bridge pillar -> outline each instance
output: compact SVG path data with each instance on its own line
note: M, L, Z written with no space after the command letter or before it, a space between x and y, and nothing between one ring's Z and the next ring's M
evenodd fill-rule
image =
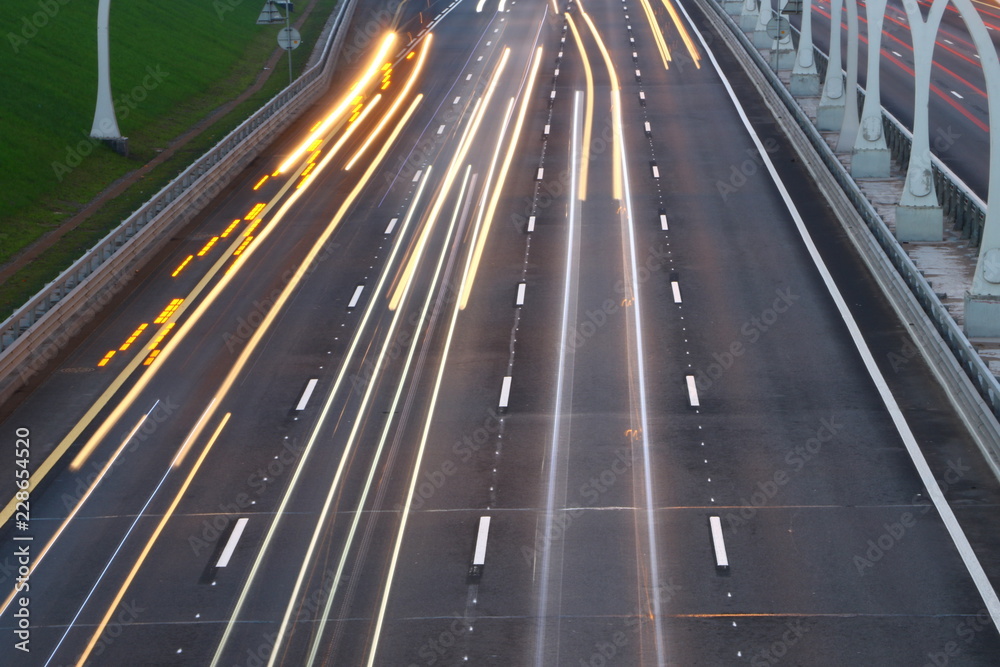
M812 35L811 14L811 0L804 0L799 45L791 75L790 84L790 91L793 95L802 96L813 96L818 94L820 90L820 80L816 66Z
M754 46L758 48L767 48L771 47L773 43L773 39L769 34L767 30L768 22L773 18L774 14L772 4L772 0L762 0L755 25L754 24L752 39Z
M847 51L847 76L844 111L836 151L841 152L853 151L859 128L858 103L857 97L858 93L858 13L856 0L845 0L847 10L848 28Z
M735 17L741 15L744 3L743 0L725 0L722 4L724 11L731 16Z
M833 131L839 129L842 125L846 100L841 48L841 36L840 17L842 13L842 0L831 0L830 38L829 42L830 46L828 64L820 101L818 107L816 124L818 129L822 131Z
M929 130L929 115L930 81L935 37L948 0L934 0L925 22L916 0L903 0L911 30L913 44L918 45L914 50L914 107L913 138L904 189L899 204L896 208L896 237L901 241L941 241L943 237L943 211L938 201L932 169Z
M742 10L740 16L740 27L745 32L752 30L757 22L759 11L758 0L745 0L742 6Z
M890 170L891 156L885 140L880 93L881 36L887 0L868 0L867 7L868 54L867 59L867 83L865 100L860 125L860 130L854 144L851 165L851 173L853 177L868 177L885 178L889 176Z

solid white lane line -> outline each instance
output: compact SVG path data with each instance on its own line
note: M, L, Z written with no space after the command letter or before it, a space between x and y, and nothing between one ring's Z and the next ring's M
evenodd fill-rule
M399 218L394 216L390 221L384 233L385 235L391 234L395 227L398 222Z
M710 516L710 522L711 534L713 543L716 563L716 567L722 569L728 569L729 563L726 551L722 529L721 518L717 516Z
M249 518L238 519L223 551L216 564L216 568L223 568L228 565L239 540L243 533Z
M661 230L666 231L668 231L669 227L668 226L667 216L664 214L660 214L660 216Z
M686 375L686 381L688 392L690 405L693 407L699 407L700 403L696 385L695 376L691 375Z
M304 410L313 393L318 382L318 378L311 378L308 382L295 408L296 411L300 411Z
M674 303L682 303L680 289L678 281L672 281L671 286L673 295Z
M723 83L772 180L775 184L791 216L807 250L850 333L855 345L918 472L922 482L983 600L996 628L1000 630L1000 600L972 547L939 486L898 404L867 345L853 316L819 252L797 208L733 89L705 40L684 7L680 5L689 24L698 36Z
M359 300L365 285L358 285L355 290L351 299L348 305L348 308L355 308Z
M481 566L484 564L491 517L484 516L480 518L477 540L473 560L473 565Z
M527 231L529 232L533 232L535 227L536 216L532 215L533 216L529 216L528 221Z
M512 376L506 376L503 378L499 404L500 408L508 408Z
M526 289L526 284L522 282L518 285L516 301L516 305L521 306L524 304L525 293Z

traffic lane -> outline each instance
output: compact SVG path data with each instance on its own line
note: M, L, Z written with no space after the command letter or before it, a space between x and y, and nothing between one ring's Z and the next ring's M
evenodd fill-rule
M431 510L436 507L454 507L456 512L491 506L491 485L497 503L526 502L537 493L529 479L517 479L514 488L505 487L503 475L513 461L525 469L535 468L529 460L540 460L540 444L520 438L499 439L500 420L508 417L497 413L500 388L508 357L513 326L514 298L525 246L524 227L495 221L468 309L459 316L459 332L455 336L425 458L413 503L412 526L418 526L425 514L430 522L443 514ZM441 585L433 570L411 566L412 542L441 544L441 550L450 548L451 541L436 539L437 532L408 527L403 544L404 554L394 581L399 591L390 597L386 626L387 637L402 632L411 639L396 642L404 654L408 645L416 652L433 650L423 643L434 636L438 618L447 618L455 605L464 604L467 597L459 584L452 596L421 594ZM491 609L490 629L506 637L511 627L525 624L517 619L529 613L528 595L508 594L509 584L505 579L479 599ZM537 156L532 148L516 159L509 183L512 192L531 191ZM510 415L515 415L523 401L521 375L528 369L515 354ZM430 563L447 563L455 557L420 548L414 550ZM455 567L463 576L468 567L468 544ZM529 544L534 521L524 524L519 542ZM525 132L528 142L537 142L532 120ZM526 403L537 411L540 402L552 400L544 395ZM482 653L482 660L489 660L489 645L479 648L479 639L475 650ZM518 332L518 340L534 340L534 334ZM406 609L411 599L421 603L414 610ZM484 621L476 626L476 636L481 638ZM491 552L490 562L507 564L508 559L494 560ZM517 631L526 637L527 626ZM475 519L475 510L471 510L469 522ZM515 612L498 611L513 606ZM521 587L531 583L521 578ZM437 435L441 428L447 435Z
M954 577L937 595L882 573L904 564L914 574L941 580L938 564L955 558L947 536L920 506L895 507L891 518L879 507L760 507L753 519L734 528L724 521L725 542L730 564L728 572L717 570L703 507L666 511L660 516L664 534L688 546L673 553L673 571L698 573L697 581L670 578L671 613L664 622L671 663L711 665L742 658L764 662L768 655L801 664L838 665L859 662L866 664L926 664L928 657L954 640L966 664L987 664L974 660L996 650L996 633L983 608L966 604L976 593L966 578ZM816 594L835 581L849 584L837 603L817 609ZM928 559L915 568L908 560L914 552L927 553ZM808 553L791 563L784 555L801 552L809 544ZM960 627L975 631L956 636Z
M953 568L949 571L952 573L958 573L951 576L958 576L959 579L963 579L966 575L962 573L962 568L959 564L952 561L954 563ZM771 488L781 486L774 481L775 480L769 478L765 478L762 482L762 486L766 486L767 488ZM808 214L806 218L812 221L817 221L822 219L822 216L818 215L813 216ZM776 161L780 164L784 165L785 169L791 169L790 161ZM752 506L744 508L744 512L753 512L756 506ZM906 471L909 474L903 477L909 476L911 480L911 485L913 481L919 481L913 479L912 472ZM903 496L901 500L901 506L906 500L910 499L906 496ZM820 247L827 248L829 247L829 245L820 243ZM782 488L781 492L782 498L786 497L784 495L785 491ZM796 188L792 188L792 191L798 192L802 190ZM755 383L748 383L755 388L753 389L756 391ZM759 502L763 503L769 501L766 499ZM850 300L853 295L848 296L849 301ZM672 231L671 235L673 238L674 234ZM674 246L678 246L681 244L678 243ZM731 376L727 375L726 377L727 379ZM780 243L778 245L785 245ZM809 199L808 197L803 199ZM809 213L813 213L810 210ZM778 469L780 472L780 467ZM916 487L919 488L919 485ZM833 265L831 262L831 266ZM906 467L904 464L904 468Z
M192 419L191 421L193 424L193 421L196 421Z

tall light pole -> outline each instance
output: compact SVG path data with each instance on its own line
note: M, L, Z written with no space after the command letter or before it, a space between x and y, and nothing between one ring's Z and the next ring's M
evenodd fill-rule
M110 0L100 0L98 8L97 25L98 85L94 118L90 136L96 139L109 141L114 149L119 152L125 152L127 141L121 134L117 122L111 90L110 71L109 38L109 20Z

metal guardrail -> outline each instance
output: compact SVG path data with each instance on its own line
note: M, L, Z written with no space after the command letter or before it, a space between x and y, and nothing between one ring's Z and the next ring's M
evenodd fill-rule
M349 0L341 4L318 61L168 184L0 325L0 401L4 400L55 356L127 283L144 261L150 258L171 233L196 215L305 108L328 88L339 53L358 0Z
M900 309L909 310L907 299L913 299L926 319L913 323L923 342L934 348L936 338L942 354L931 351L934 365L977 434L991 448L985 451L994 467L1000 462L1000 444L996 419L1000 419L1000 384L899 243L801 107L736 23L721 9L716 0L697 0L702 7L723 23L740 43L760 75L779 98L778 103L786 108L790 119L802 132L829 173L860 217L870 235L867 242L852 231L853 238L860 243L878 243L867 254L874 271L884 273L878 277ZM908 291L901 293L893 289L892 282L903 281ZM977 419L977 406L985 412ZM924 332L921 321L931 325Z
M937 196L946 216L954 220L953 229L961 232L962 237L968 239L973 248L979 246L985 224L986 210L986 203L979 197L937 156L932 155L932 171ZM883 107L883 126L888 147L897 164L904 170L908 167L912 141L912 133L894 116ZM828 64L828 55L822 52L818 46L814 46L815 61L821 82L825 80ZM859 114L864 100L865 90L859 84ZM799 34L798 29L793 26L793 30Z

